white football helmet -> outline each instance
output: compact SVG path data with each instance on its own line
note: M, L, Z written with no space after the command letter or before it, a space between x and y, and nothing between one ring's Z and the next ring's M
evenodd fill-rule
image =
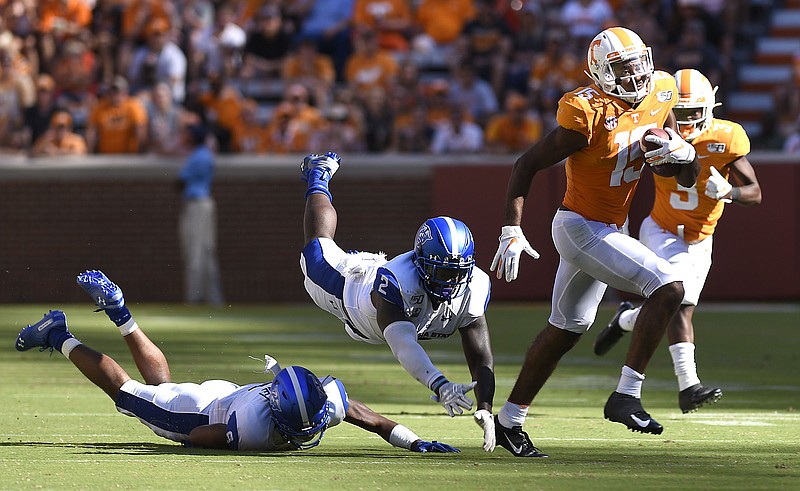
M620 27L611 27L598 34L590 44L587 57L588 75L596 82L605 93L619 98L632 104L638 103L650 93L654 69L651 48L645 45L641 38L631 30Z
M673 109L681 136L687 141L692 141L709 128L713 119L713 108L722 104L715 101L715 95L718 87L713 87L707 78L700 72L694 69L683 69L678 71L673 75L676 80L679 95L677 104Z

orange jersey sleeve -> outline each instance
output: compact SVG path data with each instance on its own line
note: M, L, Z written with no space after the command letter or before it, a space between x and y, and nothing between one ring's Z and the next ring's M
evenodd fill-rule
M563 205L591 220L621 226L626 220L631 201L644 165L643 155L637 142L648 128L663 126L670 111L677 101L677 87L672 75L658 71L652 76L652 91L635 107L605 93L595 85L579 88L564 95L558 103L557 121L560 126L581 133L587 137L589 145L570 156L566 163L567 187Z
M724 209L724 202L705 196L706 185L711 174L710 167L714 167L727 179L729 175L728 164L750 153L750 142L745 130L738 124L727 120L714 119L710 127L691 142L696 150L700 166L700 172L694 187L688 188L679 185L674 178L666 178L654 175L656 194L651 216L660 227L678 235L678 225L684 225L684 239L691 244L712 235Z

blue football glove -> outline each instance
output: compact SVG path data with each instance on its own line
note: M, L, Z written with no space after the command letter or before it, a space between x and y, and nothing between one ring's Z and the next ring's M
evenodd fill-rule
M411 444L410 450L414 452L424 453L428 452L437 453L460 453L459 449L444 443L435 441L430 442L422 440L417 440Z

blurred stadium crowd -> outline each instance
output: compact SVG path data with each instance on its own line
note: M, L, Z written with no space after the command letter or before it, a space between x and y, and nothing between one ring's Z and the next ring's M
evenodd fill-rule
M148 153L176 155L184 152L183 128L200 121L210 128L220 153L288 153L330 148L343 152L520 152L555 125L554 108L563 93L589 82L584 72L587 43L603 28L619 24L636 30L653 49L656 67L673 73L678 68L699 68L720 90L718 101L735 82L734 55L740 28L764 17L774 2L735 0L99 0L0 0L0 149L5 153L48 155L71 153ZM787 119L796 121L800 103L789 104ZM780 149L783 139L774 139L762 146ZM789 88L783 96L790 98L798 90Z

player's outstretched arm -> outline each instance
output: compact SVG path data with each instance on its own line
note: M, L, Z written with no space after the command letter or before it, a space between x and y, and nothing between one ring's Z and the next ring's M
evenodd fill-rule
M361 402L350 398L345 421L366 430L377 434L390 444L394 446L422 453L430 452L439 453L457 453L461 450L441 442L422 440L411 430L377 413Z
M427 354L418 341L416 327L406 318L402 309L378 296L372 295L376 306L378 323L383 329L384 337L393 354L407 372L419 382L433 391L432 399L442 405L451 417L472 409L473 401L465 395L474 387L475 383L461 384L450 382L439 369L435 367Z
M524 204L534 177L537 172L557 164L582 148L588 145L588 138L581 133L558 126L522 154L514 164L507 189L503 222L498 248L489 270L495 271L499 280L504 278L509 282L517 278L521 253L525 253L538 260L539 254L530 245L522 232L521 226Z
M496 443L494 420L492 413L492 403L495 391L495 377L493 369L493 357L491 347L489 331L485 316L482 316L460 330L463 350L473 379L477 382L474 390L477 401L477 409L473 416L476 423L483 429L484 435L483 449L489 453L494 450Z

